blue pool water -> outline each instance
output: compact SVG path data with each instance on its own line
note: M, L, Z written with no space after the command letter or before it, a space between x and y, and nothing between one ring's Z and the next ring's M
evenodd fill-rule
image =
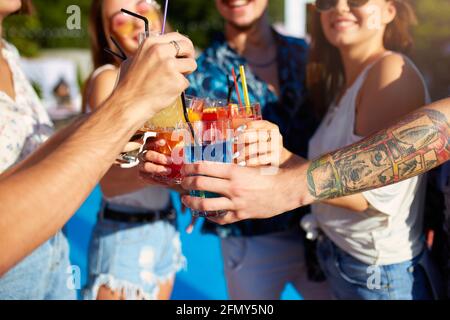
M178 223L180 228L183 247L183 251L188 261L187 269L179 273L176 280L172 298L176 300L183 299L195 300L222 299L227 299L226 288L221 259L219 241L215 236L199 234L201 220L192 234L188 235L184 230L190 221L190 214L181 215L180 210L180 202L177 193L172 194L178 213ZM80 267L81 271L81 279L82 285L86 283L87 252L89 241L93 227L96 221L97 212L100 204L101 192L97 187L87 200L67 225L67 232L71 247L71 256L72 264ZM302 298L292 286L287 286L281 298L288 300L299 299Z

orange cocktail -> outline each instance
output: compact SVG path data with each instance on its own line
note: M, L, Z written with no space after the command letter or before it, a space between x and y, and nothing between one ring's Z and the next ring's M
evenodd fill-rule
M165 155L171 157L172 163L168 166L171 170L169 174L164 176L160 175L154 175L153 179L160 182L167 183L173 183L177 184L181 183L181 168L183 164L183 150L184 144L182 135L177 134L177 131L181 129L182 125L185 123L181 98L180 98L171 106L161 111L148 121L146 123L143 130L153 134L147 141L147 143L164 139L165 145L161 146L154 143L151 144L151 150L152 150Z
M230 119L232 120L233 129L236 129L245 124L249 122L258 120L262 120L261 108L258 102L249 106L240 107L236 104L230 104L228 107Z

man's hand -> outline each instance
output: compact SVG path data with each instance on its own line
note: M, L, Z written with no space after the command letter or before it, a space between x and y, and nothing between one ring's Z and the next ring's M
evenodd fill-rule
M195 51L192 42L187 38L177 33L169 33L171 34L148 38L139 49L135 56L124 62L121 68L120 79L116 88L112 96L116 106L121 105L131 109L135 112L129 114L136 122L138 127L155 114L166 107L170 106L181 94L189 85L188 80L183 76L196 70ZM177 56L177 50L172 42L175 41L180 48Z
M312 202L313 200L305 186L306 174L308 163L304 160L298 157L297 162L290 160L291 165L287 168L278 168L273 175L262 174L261 168L242 167L237 165L207 162L185 165L182 170L185 176L182 183L182 187L187 190L197 190L214 192L223 195L223 197L207 199L189 196L183 196L182 201L187 207L200 211L227 211L226 215L219 218L209 218L210 220L220 224L227 224L248 219L266 219Z

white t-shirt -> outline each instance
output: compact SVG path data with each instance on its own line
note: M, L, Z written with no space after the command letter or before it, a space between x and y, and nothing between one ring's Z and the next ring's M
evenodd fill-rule
M361 213L322 203L312 204L312 211L315 216L322 231L340 248L357 259L369 265L385 265L399 263L413 258L423 250L422 231L424 190L426 177L422 176L409 179L393 185L361 193L369 203L369 209ZM317 131L310 141L309 146L309 158L314 159L321 155L351 144L360 141L363 137L354 134L356 99L370 69L376 62L367 67L359 76L353 85L348 89L338 105L331 106L330 110L323 120ZM422 78L428 104L430 100L425 83ZM405 57L407 61L415 68L417 73L421 76L419 72L412 62Z

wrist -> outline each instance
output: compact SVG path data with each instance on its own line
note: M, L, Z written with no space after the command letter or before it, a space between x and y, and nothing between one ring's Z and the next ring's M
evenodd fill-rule
M135 132L144 125L144 123L154 115L148 107L146 108L141 107L143 103L140 101L136 101L136 96L132 96L129 92L133 92L126 88L126 86L119 86L113 93L107 101L111 109L115 110L117 116L127 127L131 129L133 133Z
M308 205L318 200L311 194L309 187L308 180L308 171L311 161L306 160L300 157L290 154L293 156L289 161L288 165L283 169L282 168L284 177L281 179L288 182L289 186L288 188L290 196L288 200L289 205L292 209Z

